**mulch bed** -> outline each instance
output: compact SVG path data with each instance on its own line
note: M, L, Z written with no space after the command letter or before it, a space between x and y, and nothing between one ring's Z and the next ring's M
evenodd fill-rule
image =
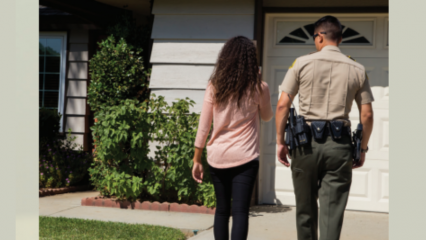
M58 188L43 188L39 189L39 197L48 196L65 193L72 192L81 191L92 190L90 189L94 188L89 185L85 185L81 186L74 186Z
M146 201L141 202L139 201L132 202L125 200L121 200L121 201L110 198L100 197L93 197L89 198L85 198L81 200L81 206L90 206L105 207L126 209L139 210L165 211L174 212L198 213L205 214L214 214L216 209L203 206L164 202L162 203L156 201L152 202Z

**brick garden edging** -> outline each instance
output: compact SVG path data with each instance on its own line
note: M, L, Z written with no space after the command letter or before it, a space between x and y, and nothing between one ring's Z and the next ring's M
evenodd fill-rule
M86 186L74 186L58 188L45 188L39 189L39 197L40 197L59 194L71 192L80 191L90 190L92 186L88 185L84 185Z
M88 206L107 207L127 209L140 210L166 211L175 212L198 213L207 214L215 214L215 208L208 208L204 206L192 205L174 203L170 203L166 202L160 203L156 201L152 202L146 201L141 202L139 201L134 202L130 202L126 200L122 201L119 201L108 198L90 197L92 198L83 198L81 201L81 206Z

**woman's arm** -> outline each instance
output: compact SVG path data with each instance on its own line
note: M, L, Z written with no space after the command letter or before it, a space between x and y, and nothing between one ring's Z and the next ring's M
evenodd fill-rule
M267 83L266 82L262 82L262 94L260 97L259 109L261 118L262 120L267 122L271 120L273 116L273 112L271 103L270 94L269 88Z
M211 128L212 121L213 117L213 103L211 99L211 89L209 86L206 90L201 113L196 137L194 145L198 148L203 149L205 146L206 140Z
M193 160L194 162L192 172L193 177L196 182L202 183L203 175L203 168L201 160L202 153L211 127L213 116L213 102L211 96L212 92L211 91L211 86L209 85L206 90L204 99L200 118L196 137L194 145L195 147Z

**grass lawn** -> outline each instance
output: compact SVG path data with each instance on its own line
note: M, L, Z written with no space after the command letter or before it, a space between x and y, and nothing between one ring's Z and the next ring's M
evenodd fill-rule
M39 217L39 239L88 239L92 240L103 239L103 240L110 239L130 239L134 240L138 239L151 240L182 240L186 239L183 233L176 229L164 227L148 225L130 224L89 220L49 217Z

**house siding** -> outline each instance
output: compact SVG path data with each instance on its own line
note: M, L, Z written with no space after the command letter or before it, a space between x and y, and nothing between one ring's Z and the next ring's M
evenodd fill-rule
M89 56L88 58L89 30L87 29L81 29L76 27L69 30L68 56L67 63L66 84L65 107L64 118L65 126L64 131L67 133L70 128L71 130L71 136L76 138L75 143L80 146L84 145L85 120L86 110L87 85L88 73L88 64Z
M151 94L164 96L166 101L171 102L178 98L190 98L196 102L195 106L190 109L195 112L200 113L205 90L209 78L212 72L219 52L226 40L237 35L243 35L253 40L254 28L254 0L240 0L228 1L224 0L204 1L181 0L178 5L174 0L155 0L153 8L154 20L153 31L151 37L154 41L150 61L152 65L152 75L150 83Z

